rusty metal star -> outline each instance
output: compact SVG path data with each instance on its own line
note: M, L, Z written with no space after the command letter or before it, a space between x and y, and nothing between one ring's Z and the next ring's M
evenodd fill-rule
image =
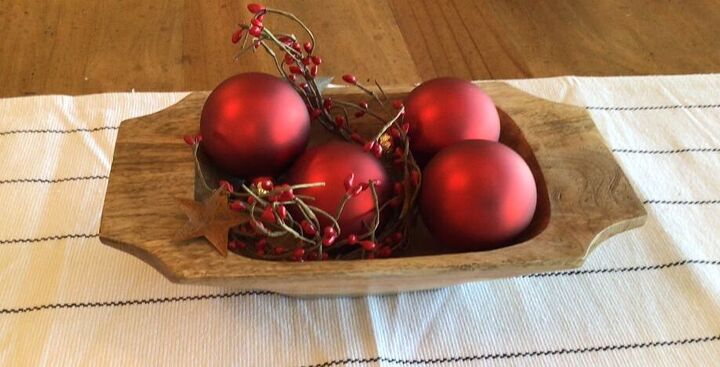
M213 191L212 195L202 202L186 199L176 198L189 219L182 228L177 231L174 238L175 241L187 240L202 237L206 238L221 255L226 257L228 252L228 232L232 228L248 221L248 217L232 210L228 206L228 194L226 190L222 189L218 189Z

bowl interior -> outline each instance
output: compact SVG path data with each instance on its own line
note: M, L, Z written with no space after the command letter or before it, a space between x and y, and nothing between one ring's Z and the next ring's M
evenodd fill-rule
M550 219L550 202L546 183L543 174L531 147L520 128L507 113L498 109L501 125L501 131L500 142L516 151L526 162L532 171L537 187L537 206L532 221L526 229L504 247L524 242L537 236L548 226ZM448 249L435 241L419 217L409 233L409 247L397 255L397 257L423 256L455 252ZM381 125L378 120L366 117L355 121L355 128L364 136L374 135ZM313 124L311 135L310 146L317 145L337 138L318 124ZM216 181L224 176L222 173L215 172L206 157L201 154L200 159L207 180ZM210 194L204 190L196 172L195 189L196 199L200 199ZM386 111L387 117L391 117L393 111ZM354 96L350 95L346 98L352 100ZM395 98L405 97L401 95Z

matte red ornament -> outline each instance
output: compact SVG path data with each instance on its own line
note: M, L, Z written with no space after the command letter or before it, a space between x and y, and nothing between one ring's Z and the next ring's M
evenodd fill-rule
M415 158L422 164L426 163L440 150L462 140L479 139L498 141L500 130L499 117L495 106L491 98L475 85L468 81L454 78L437 78L423 83L412 91L404 100L405 112L404 122L409 123L410 146Z
M287 168L300 154L305 148L309 139L310 121L307 109L301 97L288 82L267 74L259 73L245 73L231 77L220 84L209 96L203 108L201 117L202 147L216 166L234 176L250 178L260 176L276 176Z
M483 140L470 140L457 143L439 152L429 163L424 171L420 203L422 217L425 224L438 242L442 245L456 250L471 251L494 249L506 245L530 223L535 212L537 197L537 189L531 170L525 162L515 151L500 143Z
M381 181L376 187L379 201L381 205L389 198L392 190L391 181L381 162L369 153L364 152L362 148L354 144L342 142L331 142L307 150L297 161L290 170L287 177L288 183L292 184L324 182L325 186L306 189L298 189L298 193L315 197L309 203L333 215L337 213L338 208L346 193L345 183L348 177L354 174L353 184L358 185L362 183L367 184L369 180L373 179ZM338 238L343 238L351 233L362 234L367 232L364 222L370 225L374 217L375 205L371 191L368 189L349 199L338 222L341 230ZM322 227L331 226L331 222L322 216L318 216Z

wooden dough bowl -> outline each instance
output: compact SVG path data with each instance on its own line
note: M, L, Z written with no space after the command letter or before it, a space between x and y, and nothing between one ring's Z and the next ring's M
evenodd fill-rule
M230 288L267 290L290 295L356 295L407 291L436 288L471 281L579 267L595 246L612 236L645 223L646 211L584 108L550 102L525 93L498 81L479 84L495 101L501 114L502 130L501 141L521 154L533 171L538 187L538 207L532 223L514 245L486 252L444 253L420 224L409 240L412 250L402 258L294 263L257 260L234 254L222 257L203 239L178 243L170 240L187 219L173 198L179 197L192 198L194 194L195 171L191 150L180 137L198 130L200 112L208 92L194 92L178 103L158 113L122 122L119 130L101 223L100 238L103 243L134 255L153 266L173 282L214 285ZM351 100L364 98L345 89L333 89L329 93ZM392 98L402 98L411 88L393 89ZM378 127L367 120L360 129L369 133Z

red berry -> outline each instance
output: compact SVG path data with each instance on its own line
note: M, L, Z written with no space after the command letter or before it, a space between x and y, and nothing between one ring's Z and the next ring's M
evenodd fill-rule
M356 235L354 234L350 234L347 238L349 244L353 245L358 243L358 240Z
M379 249L378 254L379 257L386 258L392 256L392 248L388 246L384 246Z
M353 115L357 118L359 118L365 115L365 111L358 111Z
M332 226L326 226L325 228L324 226L323 233L324 237L330 237L338 235L336 229Z
M305 252L306 251L302 248L296 248L293 252L293 256L296 258L301 258L304 256Z
M295 63L295 60L293 56L288 53L286 53L284 57L284 61L287 65L291 65Z
M390 129L390 134L393 138L397 139L401 138L401 135L400 130L394 127Z
M398 147L394 150L393 155L394 157L400 159L404 158L404 151L402 148Z
M257 249L256 253L258 257L259 255L260 257L265 256L265 251L260 249Z
M392 240L397 243L398 242L399 242L403 239L403 235L402 232L398 231L397 231L392 234Z
M261 4L256 3L252 3L248 5L247 8L251 13L256 14L261 12L265 10L265 7Z
M346 74L342 76L342 79L346 82L353 85L357 84L357 79L354 75L350 74Z
M306 89L308 88L308 84L305 82L302 83L298 86L302 89Z
M243 33L243 29L239 29L232 34L231 42L234 44L238 43L241 38Z
M294 74L289 74L288 76L287 74L287 79L291 82L295 82L297 80L297 76Z
M362 191L362 187L361 185L357 185L347 192L347 194L353 197L359 195Z
M404 106L402 100L394 100L392 104L393 108L398 109L398 110L402 108Z
M297 42L293 42L293 45L292 43L291 47L298 52L301 52L301 47L299 43Z
M274 187L273 181L271 177L261 176L263 177L258 177L253 180L253 183L255 186L267 191L271 191Z
M274 250L275 254L279 255L285 253L285 248L281 246L277 246L279 247L275 247Z
M295 196L293 190L290 186L286 185L283 185L283 190L278 196L278 200L281 201L291 201L295 199Z
M353 187L355 175L352 173L346 177L344 181L344 187L346 191L351 189Z
M309 57L306 57L301 60L304 65L309 66L311 63L311 61Z
M311 58L312 62L316 65L318 65L322 64L322 60L320 56L311 56Z
M256 16L257 19L261 21L263 21L265 17L265 16L264 12L263 14L260 14Z
M234 189L232 185L228 181L224 180L220 180L219 183L220 188L224 189L229 192L234 192Z
M354 132L351 135L351 139L355 142L359 144L364 144L365 142L365 141L358 133Z
M197 134L194 138L195 142L198 143L203 141L203 135L201 134Z
M373 151L374 147L379 144L375 141L370 141L366 143L363 148L365 152L369 152Z
M311 111L310 115L312 118L316 118L322 115L322 110L316 108Z
M262 21L256 18L254 18L251 20L251 24L258 27L262 28L263 26Z
M314 261L317 260L318 256L317 252L312 252L308 254L306 258L310 261Z
M335 123L338 128L341 128L345 126L346 121L344 117L340 115L339 115L335 117Z
M308 53L309 53L313 50L313 46L312 42L308 41L306 41L303 45L304 50Z
M291 65L289 68L289 71L294 74L302 74L302 71L299 66L295 65Z
M254 196L248 196L247 201L247 202L249 205L253 205L256 201L256 200Z
M184 135L183 138L184 142L188 145L194 145L195 143L194 137L191 135Z
M262 28L257 26L251 26L248 32L251 36L258 37L262 34Z
M228 242L228 249L230 250L234 250L238 248L238 244L237 241L233 240Z
M317 234L317 230L313 224L307 220L303 220L301 223L301 227L304 234L308 237L313 237Z
M395 182L393 186L394 193L397 195L403 194L405 190L403 184L400 182Z
M382 147L380 144L375 144L371 149L376 158L380 158L381 157L383 152Z
M253 220L249 222L251 227L251 231L255 231L259 232L265 229L265 226L260 222Z
M266 238L263 238L258 241L257 246L258 249L265 249L268 243Z
M230 203L230 209L236 211L242 211L246 209L246 204L240 201L232 201L234 202Z
M367 102L362 102L358 104L360 105L359 106L365 110L368 110L369 106Z
M377 246L378 245L374 242L370 241L361 241L360 244L365 251L373 251Z
M323 106L325 109L329 109L333 106L333 102L331 98L329 97L328 97L323 100Z
M313 77L317 76L318 72L318 66L316 65L312 65L310 68L310 75Z
M283 205L278 205L276 209L277 214L278 216L281 220L285 220L287 218L288 212L285 206Z
M329 237L324 237L322 240L322 245L326 247L330 246L334 243L337 238L338 237L334 235Z
M283 43L286 44L290 45L293 41L293 40L291 37L287 36L282 36L278 37L278 40Z
M275 223L276 219L271 206L268 205L263 211L260 218L262 222L269 223Z
M357 185L356 185L349 194L351 195L349 196L356 196L360 194L360 193L364 191L369 187L367 183L362 183Z
M420 182L420 175L418 171L417 170L413 170L410 172L411 176L411 183L414 185L412 186L417 186Z

